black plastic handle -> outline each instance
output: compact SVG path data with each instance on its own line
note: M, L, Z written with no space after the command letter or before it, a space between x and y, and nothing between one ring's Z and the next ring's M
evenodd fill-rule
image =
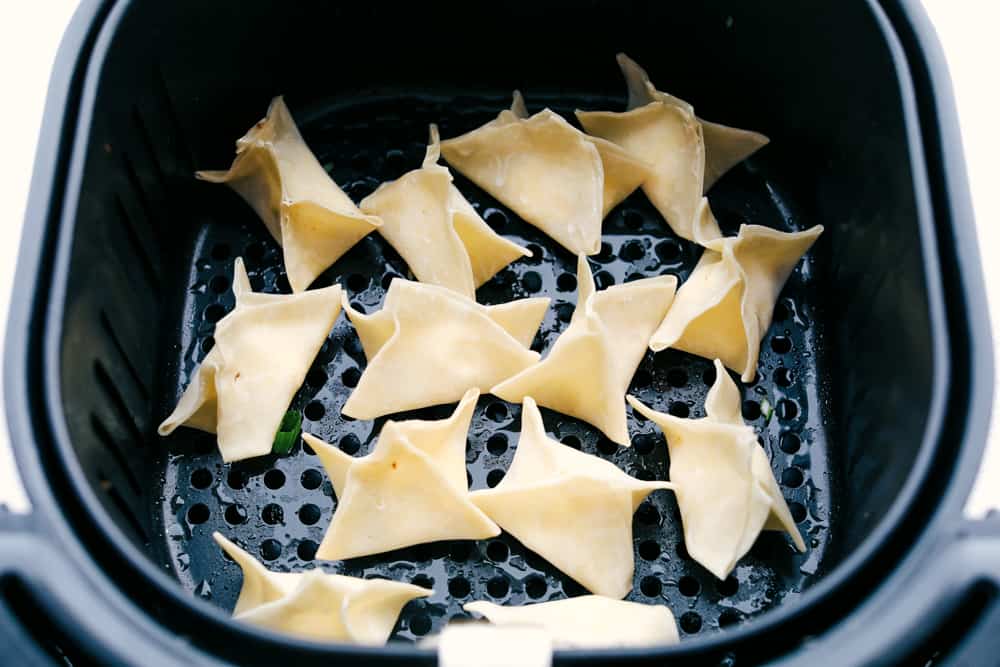
M807 642L806 649L775 663L775 667L802 667L814 665L817 655L825 655L840 667L925 664L957 666L1000 665L1000 514L995 513L983 521L963 521L956 530L940 536L924 548L915 549L910 557L869 597L870 601L828 632Z

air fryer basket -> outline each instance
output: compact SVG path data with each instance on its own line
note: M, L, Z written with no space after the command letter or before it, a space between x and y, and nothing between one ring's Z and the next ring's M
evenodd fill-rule
M798 556L781 534L764 534L728 580L720 583L685 555L677 506L669 492L653 494L635 514L636 576L630 599L670 605L685 641L670 649L562 654L564 661L622 658L748 664L782 654L809 657L800 640L838 624L870 639L855 649L858 663L890 643L901 661L960 646L947 617L973 622L990 611L997 584L990 533L956 539L957 508L980 453L991 371L978 270L960 164L947 141L909 8L861 2L804 10L794 4L711 1L698 6L632 2L506 6L489 15L457 2L414 6L251 3L95 3L82 9L63 47L45 127L64 131L42 144L17 285L35 300L12 308L6 379L11 427L39 521L0 534L0 601L15 637L29 634L71 663L226 660L267 665L280 657L434 660L411 640L437 631L472 598L517 604L579 594L582 589L506 534L490 541L437 543L319 567L358 576L383 576L435 587L436 595L407 605L388 648L316 646L226 620L242 579L209 538L218 529L277 569L308 567L337 502L316 457L300 444L289 455L222 465L212 436L184 429L163 440L154 431L211 345L214 325L232 306L230 282L234 257L244 256L254 289L288 292L278 249L248 207L226 189L193 181L192 170L227 166L234 139L261 116L271 96L283 92L312 150L354 200L419 164L430 121L448 138L489 120L521 88L531 110L621 109L625 96L613 55L623 49L647 68L658 86L692 102L704 118L764 131L773 143L715 185L709 197L726 233L745 221L791 231L821 222L828 230L788 281L763 345L758 380L742 387L744 416L757 430L809 549ZM504 270L477 293L486 304L542 294L554 300L532 348L545 351L567 323L575 298L574 258L470 183L455 181L493 228L536 252ZM686 279L698 258L696 246L675 237L639 192L608 215L601 253L590 258L599 287L666 272ZM366 363L353 328L341 317L292 404L306 415L303 428L355 455L368 451L384 421L351 421L338 411ZM707 360L670 350L644 359L629 391L676 415L701 416L712 367ZM608 459L636 477L666 479L666 447L652 425L630 414L633 448L620 450L580 421L546 410L546 429L562 442ZM472 488L496 485L514 454L521 408L485 395L473 419L467 461ZM378 309L391 276L406 275L406 264L376 235L370 235L318 279L343 284L358 309ZM922 630L864 620L901 576L910 595L929 591L903 613ZM930 575L922 561L933 545L948 553L962 581ZM45 630L29 623L40 613L53 620ZM131 631L108 636L108 624L127 624ZM447 407L413 414L442 417Z

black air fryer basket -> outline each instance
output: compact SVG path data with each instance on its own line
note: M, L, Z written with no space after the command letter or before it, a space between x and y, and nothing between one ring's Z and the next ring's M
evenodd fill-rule
M492 541L436 543L344 562L314 564L314 554L337 501L316 456L300 443L289 454L223 465L210 435L183 428L165 440L154 433L212 343L214 325L233 305L230 283L234 258L243 256L255 290L288 292L279 250L250 209L228 190L194 181L193 170L228 166L234 139L261 116L273 95L284 94L309 146L354 201L420 163L430 122L452 137L493 117L518 87L532 110L623 109L625 94L613 56L623 50L645 67L659 87L693 103L704 118L765 132L772 144L720 180L709 196L726 234L745 221L791 231L822 223L827 231L789 279L762 347L758 380L742 387L744 417L758 432L809 550L797 555L782 534L764 534L726 582L718 582L684 552L678 509L670 493L653 494L635 514L636 578L630 600L668 604L678 620L682 643L659 649L556 653L557 663L727 664L997 664L1000 659L1000 528L995 521L967 522L960 512L981 457L993 388L988 321L950 87L931 31L916 3L893 0L831 3L709 1L705 2L360 3L186 2L85 2L64 37L50 88L9 319L5 382L11 438L33 508L29 516L0 515L0 630L4 664L131 665L434 663L437 655L414 641L436 633L473 598L516 605L580 594L582 589L505 533ZM278 635L228 619L242 578L210 540L217 529L277 570L309 568L432 585L436 595L407 605L386 648L321 645ZM460 176L455 181L493 228L536 252L502 271L478 293L486 304L537 294L554 300L532 349L546 350L565 327L576 299L574 258ZM601 252L590 259L599 287L666 272L687 278L699 249L673 235L640 192L608 215ZM365 365L358 338L341 317L294 400L307 430L355 455L369 451L384 421L349 421L339 410ZM679 416L700 417L712 373L710 361L671 350L645 357L629 391ZM582 422L546 411L546 429L564 443L608 459L639 478L666 479L666 447L651 423L629 416L633 448L619 449ZM519 430L521 407L484 395L473 418L467 461L472 488L495 485L510 464ZM376 235L368 236L318 279L320 284L342 283L358 310L377 310L392 276L406 275L406 264Z

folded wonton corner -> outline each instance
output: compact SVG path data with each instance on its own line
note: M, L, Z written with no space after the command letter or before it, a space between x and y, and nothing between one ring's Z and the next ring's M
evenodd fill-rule
M711 359L719 358L728 367L740 373L743 382L751 382L755 376L761 341L771 324L775 304L783 286L795 266L824 230L820 224L802 232L787 233L756 225L742 225L736 237L699 238L705 249L692 274L680 288L665 318L650 340L650 348L656 352L670 347ZM704 198L699 209L697 230L719 230L707 202Z
M597 594L617 599L624 597L632 588L634 573L632 517L639 504L654 490L673 488L669 482L643 481L630 477L611 462L573 449L549 438L546 434L539 409L531 397L525 397L523 406L521 432L514 459L507 473L495 488L472 491L471 500L507 532L589 590Z
M519 606L502 606L486 601L476 601L465 604L463 609L480 614L493 624L540 627L552 636L553 646L561 649L631 647L674 644L680 641L674 617L667 606L645 604L592 595Z
M501 112L496 119L466 134L441 142L441 152L451 166L519 215L525 221L539 228L574 254L595 254L600 251L602 222L607 213L638 187L649 175L649 166L611 142L584 134L548 108L529 117L519 92L515 92L511 109Z
M529 298L492 306L480 305L447 288L395 278L391 283L380 311L365 315L353 309L345 298L344 307L359 336L368 363L356 387L342 409L342 413L357 419L373 419L381 415L458 401L469 388L485 390L532 365L540 356L529 348L548 307L548 298Z
M379 579L365 579L326 573L317 568L302 572L275 572L267 570L261 563L217 532L213 536L218 545L238 564L243 573L243 584L232 615L235 619L286 634L319 641L335 641L378 646L386 642L404 605L414 599L432 595L434 591L409 584Z
M362 212L381 218L382 224L378 231L401 256L419 281L448 287L470 298L475 299L475 289L490 279L503 267L521 257L531 255L530 251L496 234L452 183L452 177L448 169L438 164L440 149L437 127L432 125L425 159L421 168L411 171L394 181L385 183L360 203Z
M769 142L764 135L705 121L696 117L692 106L686 102L656 89L643 69L624 54L618 54L617 59L628 86L628 110L624 112L576 112L577 117L588 134L603 138L621 146L632 155L651 165L651 175L642 185L643 191L679 237L695 241L692 228L700 199L721 175Z
M159 425L158 434L166 436L182 425L217 434L218 444L223 460L228 462L269 454L282 419L341 310L341 287L337 285L292 295L253 293L241 258L237 258L234 267L233 290L236 300L235 309L216 323L214 335L215 344L198 367L173 412Z
M277 96L272 100L266 116L237 141L237 155L229 171L198 171L196 177L210 182L227 184L251 206L283 249L284 262L289 282L294 292L303 291L327 268L362 238L382 223L377 217L363 214L330 177L305 143L283 99Z
M583 420L597 427L616 443L629 446L624 395L633 376L644 355L650 337L667 313L674 296L677 280L671 275L643 279L597 291L586 256L578 257L578 302L569 326L560 336L547 356L539 362L492 388L490 392L508 401L519 402L529 394L541 405Z
M669 473L681 514L686 548L690 556L722 581L727 577L741 557L750 550L761 530L787 531L798 550L804 553L805 545L777 483L763 448L758 442L754 430L742 422L740 392L720 361L715 359L716 379L705 401L707 417L700 419L684 419L652 410L633 397L627 397L633 408L662 428L668 446L670 463Z
M497 536L501 529L469 500L465 462L467 433L479 393L477 389L469 389L450 418L436 421L412 420L385 423L373 451L367 456L355 458L307 433L303 437L320 458L330 477L338 503L332 522L317 552L317 559L336 560L380 553L403 547L442 540L479 539Z

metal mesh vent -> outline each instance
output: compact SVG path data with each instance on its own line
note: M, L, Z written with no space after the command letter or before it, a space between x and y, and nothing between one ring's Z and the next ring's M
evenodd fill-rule
M169 561L185 588L231 610L242 576L210 540L217 529L277 570L293 570L318 564L329 571L372 578L383 577L433 587L436 595L406 606L393 637L409 641L440 630L449 619L464 616L461 604L479 598L515 605L582 594L584 589L505 533L493 540L435 543L345 562L314 563L313 557L337 503L318 458L299 443L287 457L266 457L224 466L211 436L183 428L169 438L160 507ZM668 604L685 636L735 625L800 593L817 575L828 539L832 504L820 378L822 330L810 256L795 270L779 302L773 324L763 342L757 382L742 387L744 418L757 430L809 550L799 556L782 533L764 533L727 581L719 582L685 554L678 508L671 492L654 492L634 517L635 585L627 599ZM312 114L298 114L307 141L338 183L357 202L381 183L420 165L429 122L439 122L443 137L453 136L489 120L507 101L501 98L428 101L396 98L354 105L315 107ZM215 323L234 306L230 286L234 256L244 257L254 290L289 292L279 250L246 205L218 186L219 218L199 233L186 294L176 389L163 401L170 406L212 344ZM533 249L535 256L507 267L477 293L480 303L495 303L542 294L554 300L532 348L545 352L569 322L576 296L575 258L456 173L456 184L496 231ZM637 192L606 218L601 253L590 258L599 288L665 272L686 280L701 253L696 245L675 237L642 194ZM340 317L292 405L304 413L304 429L356 456L369 452L385 420L355 421L338 413L366 364L359 341L345 317ZM714 372L710 361L669 349L644 358L629 390L646 403L679 416L700 417ZM547 432L567 445L609 460L630 474L643 479L667 479L666 445L652 424L629 412L633 448L621 449L579 420L543 409ZM726 234L733 234L741 221L787 230L804 228L777 184L754 170L751 163L737 168L714 188L709 198ZM486 394L480 399L468 438L467 467L472 489L495 485L510 465L518 438L520 407ZM340 281L358 310L377 311L392 276L407 276L406 263L376 234L369 235L320 278L319 285ZM573 108L617 108L621 100L588 98L551 100L529 95L532 105L545 103L569 117ZM453 408L444 406L395 417L442 418Z

